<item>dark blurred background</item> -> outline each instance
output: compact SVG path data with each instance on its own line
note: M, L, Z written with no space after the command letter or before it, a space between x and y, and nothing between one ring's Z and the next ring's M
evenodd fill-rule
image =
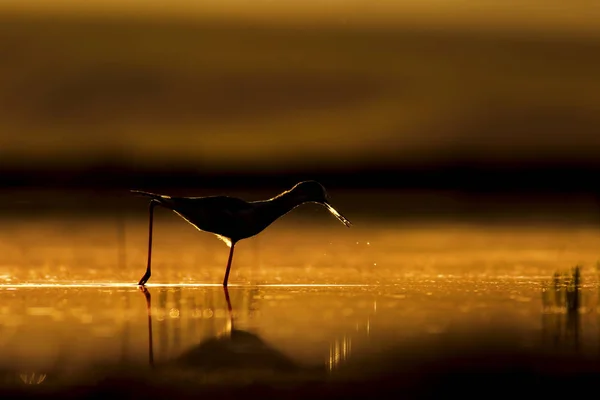
M5 207L15 190L41 190L52 193L66 189L125 192L131 188L188 192L266 189L278 192L303 179L317 179L333 190L378 188L406 191L443 191L461 195L510 193L538 199L594 198L598 192L600 158L600 10L590 1L517 2L359 1L304 2L190 1L61 1L46 2L19 0L0 4L0 180Z

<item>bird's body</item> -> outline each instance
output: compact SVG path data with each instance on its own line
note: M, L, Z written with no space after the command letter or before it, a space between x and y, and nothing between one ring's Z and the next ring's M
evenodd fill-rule
M307 202L315 202L325 206L343 223L349 227L350 222L327 203L327 194L322 185L314 181L305 181L296 185L291 189L280 194L268 200L248 202L238 198L223 196L193 197L176 197L135 190L131 191L151 198L150 209L150 223L148 265L146 274L138 284L143 285L150 276L150 263L152 235L153 206L158 205L169 208L199 230L212 233L227 243L231 250L224 283L226 287L234 246L238 241L258 234L280 217L300 205Z
M162 206L170 209L199 230L212 233L225 240L228 245L238 241L258 234L281 216L298 206L288 196L279 196L269 200L261 201L247 202L241 199L226 196L190 197L174 197L139 191L132 191L152 198Z

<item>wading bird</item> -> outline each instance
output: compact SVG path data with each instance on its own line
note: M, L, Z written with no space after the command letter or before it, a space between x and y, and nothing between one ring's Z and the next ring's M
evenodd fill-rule
M277 219L303 203L312 202L323 205L346 226L350 227L351 223L328 203L328 195L324 187L316 181L305 181L297 184L292 188L270 199L261 201L247 202L241 199L225 196L193 197L174 197L135 190L131 191L151 198L149 208L149 235L147 269L137 285L145 285L151 275L151 259L154 206L160 205L173 211L199 230L212 233L225 242L230 248L223 286L227 286L235 244L241 240L258 234Z

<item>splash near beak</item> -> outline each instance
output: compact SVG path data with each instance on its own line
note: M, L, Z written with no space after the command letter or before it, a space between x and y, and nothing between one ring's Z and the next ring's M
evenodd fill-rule
M341 214L328 203L324 201L324 206L341 222L347 227L351 227L352 223Z

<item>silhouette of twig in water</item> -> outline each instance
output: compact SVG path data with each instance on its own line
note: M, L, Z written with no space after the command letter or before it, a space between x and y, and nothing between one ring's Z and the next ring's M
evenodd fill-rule
M579 335L581 300L581 270L580 266L575 266L570 275L562 276L557 271L553 276L551 288L543 288L543 302L546 310L545 315L545 325L550 324L554 321L555 328L550 330L555 331L554 338L555 345L559 342L563 334L573 346L577 349L579 348ZM566 314L566 320L563 319Z
M581 272L580 266L574 267L570 276L565 277L556 272L553 277L553 286L556 293L564 293L564 299L561 297L556 297L555 300L556 306L562 306L566 307L568 313L578 312L580 305Z
M580 305L580 292L581 278L580 267L576 266L573 270L572 278L569 283L567 290L567 309L569 313L578 313Z

